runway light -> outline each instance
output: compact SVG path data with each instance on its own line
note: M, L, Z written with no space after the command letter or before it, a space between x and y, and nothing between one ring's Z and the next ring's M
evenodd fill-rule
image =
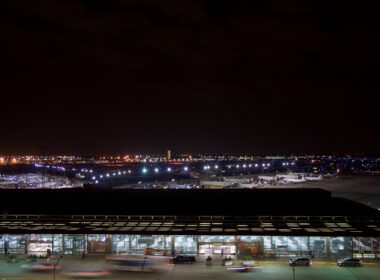
M246 168L246 164L243 164L243 168Z
M218 165L215 165L214 168L217 169L219 168Z
M126 174L126 171L123 171L123 174Z
M121 175L121 172L119 170L118 175Z
M188 167L186 165L184 168L184 171L188 171Z
M107 172L106 177L110 177L110 174L108 173Z
M101 178L103 178L103 175L98 176Z
M147 168L143 168L142 171L144 174L148 172Z
M94 176L93 175L92 180L95 180L97 178Z
M160 169L156 168L154 169L155 173L158 173L160 171L158 170Z
M99 183L97 179L95 182L97 185Z
M240 165L236 165L236 168L240 168Z
M169 166L167 169L168 172L171 172L172 170Z
M258 167L258 164L256 162L255 167Z

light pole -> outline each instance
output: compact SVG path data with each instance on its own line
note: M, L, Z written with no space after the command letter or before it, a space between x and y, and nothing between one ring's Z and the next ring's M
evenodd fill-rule
M169 276L168 280L171 280L173 274L176 267L176 264L174 260L174 265L172 270Z
M56 268L58 265L60 261L63 257L63 254L61 254L57 260L53 267L53 280L55 280L56 272Z
M295 265L292 265L292 270L293 274L292 272L293 276L293 280L295 280L295 275L296 277L295 272Z
M144 260L141 267L141 275L140 273L141 278L140 279L144 278L143 277L143 271L145 264L145 263L147 259L146 255L144 258Z
M147 257L144 257L144 260L142 264L141 271L143 271L145 264L145 263L147 259Z

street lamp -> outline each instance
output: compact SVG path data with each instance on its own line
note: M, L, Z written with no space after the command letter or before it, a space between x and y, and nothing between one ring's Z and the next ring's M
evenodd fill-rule
M294 280L295 280L295 265L292 265L293 279Z
M174 260L174 265L172 270L169 276L168 280L171 280L173 274L176 267L176 263Z
M58 265L60 261L63 257L63 254L61 254L57 260L53 267L53 280L55 280L56 272L56 268Z

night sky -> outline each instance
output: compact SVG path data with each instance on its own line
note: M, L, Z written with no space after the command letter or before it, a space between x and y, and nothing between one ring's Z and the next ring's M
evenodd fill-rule
M9 0L0 2L0 120L0 154L74 154L85 155L127 153L163 153L169 148L175 153L193 153L262 154L380 152L379 121L379 56L380 44L378 10L370 1L236 1L209 0L189 1L115 1L77 0L51 1Z

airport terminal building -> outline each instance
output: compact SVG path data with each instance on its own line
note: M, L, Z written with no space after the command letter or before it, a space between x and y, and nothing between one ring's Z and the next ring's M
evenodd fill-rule
M260 190L124 190L117 191L95 190L36 190L20 192L16 190L1 190L0 194L3 200L0 218L0 252L11 254L44 255L48 252L59 254L112 254L135 255L196 255L200 257L254 257L311 256L317 258L339 258L354 255L370 258L377 257L380 253L380 218L377 210L345 199L332 197L329 192L317 189L266 189Z
M374 258L380 255L380 238L340 237L312 236L226 236L218 235L214 236L206 235L191 236L185 235L133 235L117 234L113 235L105 234L81 234L77 235L63 234L28 234L16 235L2 234L0 238L0 250L3 254L7 248L9 254L45 255L49 249L53 254L59 254L80 255L84 253L89 254L149 255L193 255L201 257L213 256L213 258L224 257L236 258L249 256L253 258L270 257L311 256L317 258L340 258L353 255L368 258Z

